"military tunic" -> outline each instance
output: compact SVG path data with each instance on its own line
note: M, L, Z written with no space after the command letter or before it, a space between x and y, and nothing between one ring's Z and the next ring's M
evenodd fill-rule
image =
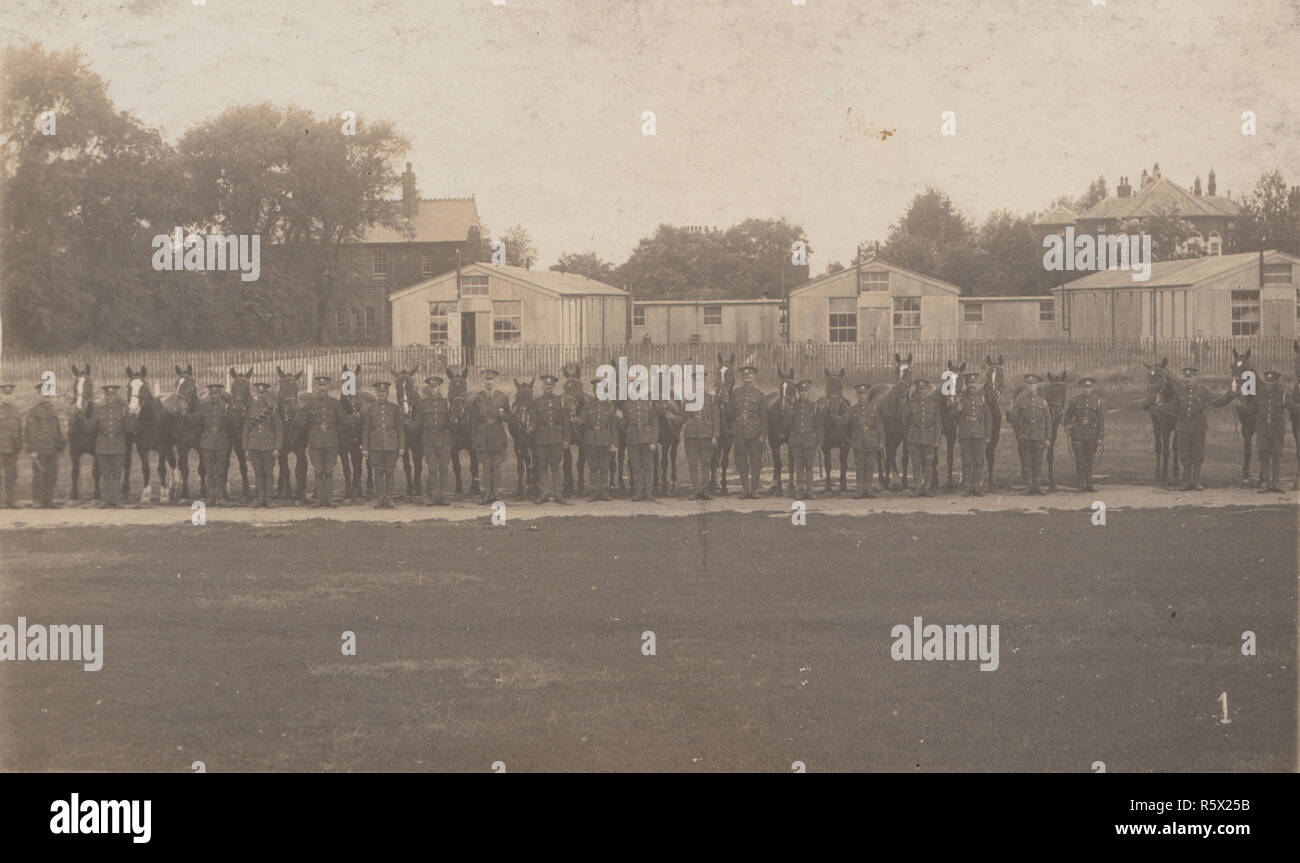
M340 401L322 391L305 400L302 409L305 413L308 426L308 442L310 461L318 477L331 476L337 459L340 442L340 434L347 421L347 417Z
M1236 395L1230 390L1217 399L1204 385L1194 381L1183 381L1178 384L1178 397L1171 403L1157 406L1155 410L1175 416L1175 440L1181 462L1185 465L1200 466L1204 460L1205 435L1208 428L1206 414L1210 409L1228 404Z
M982 469L986 455L986 446L992 430L992 413L985 393L982 389L968 388L958 394L955 407L958 440L960 445L963 470L963 483L967 495L979 494Z
M1255 403L1257 412L1256 431L1258 438L1261 476L1263 480L1263 490L1279 490L1280 464L1285 438L1285 418L1291 403L1291 395L1278 384L1264 387L1256 396Z
M1033 494L1039 493L1039 478L1041 474L1043 457L1051 430L1051 408L1047 401L1039 395L1025 394L1013 406L1010 419L1016 432L1021 466L1021 473L1028 483L1027 492Z
M1095 456L1099 442L1104 438L1104 415L1100 398L1091 392L1083 392L1071 399L1065 410L1063 423L1070 438L1076 466L1076 485L1083 490L1091 490Z
M866 395L862 395L851 408L848 415L848 436L850 445L853 451L858 497L874 497L870 489L871 482L870 475L886 436L879 412L879 405L870 403Z
M256 395L246 410L244 423L241 432L241 446L252 463L261 505L265 506L269 499L270 488L274 482L274 467L275 451L283 449L284 437L283 420L276 404L266 395Z
M762 443L768 429L767 397L754 385L743 385L732 392L728 415L737 469L740 475L745 495L756 495L758 491L763 452Z
M629 469L634 480L635 491L634 500L644 500L651 498L650 487L653 465L652 445L657 445L660 431L660 419L658 409L649 400L634 400L626 403L624 409L624 431Z
M909 451L915 450L915 460L919 467L918 472L920 481L914 495L932 495L931 480L936 448L942 432L941 405L937 391L921 395L915 395L905 402L901 410L905 440Z
M577 422L581 444L585 452L586 460L592 471L592 495L607 498L611 457L610 448L617 445L615 406L613 402L597 398L593 395L582 401L580 409L575 407L576 400L566 399L566 410L577 411Z
M24 425L24 438L27 450L33 455L32 498L34 503L47 508L53 507L53 494L57 471L57 455L67 446L57 411L51 402L43 398L26 413Z
M105 506L115 506L119 505L120 489L126 446L126 435L134 429L134 419L127 416L127 404L118 396L110 396L92 415L87 423L87 428L95 437L95 456L107 485L105 489Z
M376 469L387 471L395 471L397 454L406 448L405 432L400 409L395 402L380 400L367 405L364 412L361 447L367 452Z
M702 496L707 493L707 483L711 473L714 448L721 435L721 416L716 399L706 392L699 411L686 410L681 431L693 495Z
M230 407L225 394L210 396L200 402L198 412L200 431L198 442L204 465L204 483L211 501L219 500L226 497L226 485L229 467L230 441L228 429Z
M423 391L419 406L419 414L421 441L428 472L428 494L430 503L445 501L450 468L451 448L453 437L453 425L450 400L427 388Z
M805 397L798 397L790 405L784 416L784 428L790 448L798 490L804 497L812 497L812 467L817 449L823 439L826 416L819 404Z
M549 494L558 498L558 489L561 483L562 453L569 444L570 413L564 397L553 393L543 395L535 399L532 408L534 422L533 447L537 460L542 496Z
M490 394L486 390L476 393L470 406L473 435L473 446L479 454L480 461L487 461L498 465L504 462L508 441L506 427L509 415L509 405L507 397L499 391L494 390Z
M22 419L15 406L7 401L0 404L0 473L2 473L2 496L0 496L0 506L7 508L16 507L17 458L23 447Z

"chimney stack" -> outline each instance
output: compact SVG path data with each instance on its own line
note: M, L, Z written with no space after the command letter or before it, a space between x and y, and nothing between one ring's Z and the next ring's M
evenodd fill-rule
M418 200L416 196L416 187L415 176L412 170L412 163L408 161L406 164L406 169L402 176L402 201L405 212L409 215L413 215L418 208Z
M1193 191L1194 196L1202 196L1202 188L1201 179L1198 174L1194 180Z
M1126 176L1122 176L1119 183L1116 188L1117 197L1122 198L1128 198L1131 194L1131 187Z
M1159 179L1161 175L1158 163L1154 163L1153 168L1152 177L1153 181Z
M1140 188L1144 188L1151 180L1150 176L1147 170L1144 167L1140 183Z
M1215 196L1216 192L1216 181L1214 169L1211 169L1208 176L1207 193L1210 196Z

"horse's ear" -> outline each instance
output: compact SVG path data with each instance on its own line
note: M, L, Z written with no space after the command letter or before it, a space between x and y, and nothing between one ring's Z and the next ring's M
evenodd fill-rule
M832 374L828 368L824 368L824 373L826 378L828 379L832 377Z
M229 369L229 375L232 377L240 377L238 372L233 365Z
M1163 357L1160 363L1160 368L1167 368L1168 364L1168 357Z
M1001 355L1000 353L997 360L997 365L1003 365L1004 362L1002 353Z
M276 369L278 376L282 378L286 376L286 374L278 364Z
M902 360L900 354L896 352L894 356L894 360L896 364L901 364Z
M728 365L733 366L735 365L735 353L734 351L730 354L730 358L728 364Z
M967 362L963 361L956 371L965 372L967 368Z
M1049 383L1050 382L1054 382L1054 379L1052 374L1050 371L1046 373L1046 377Z
M353 370L355 374L359 376L361 372L362 368L361 363L356 363ZM252 370L250 367L250 375Z
M1234 361L1239 359L1239 354L1235 347L1230 350L1231 351Z
M179 376L184 375L184 371L177 363L174 367L176 375Z
M1295 353L1300 353L1300 340L1293 340L1293 349Z
M1244 359L1250 359L1253 349L1252 347L1248 347L1246 351L1243 356Z
M722 353L717 353L717 362L719 366L725 365L725 363L721 354Z
M76 376L80 374L75 363L70 365L71 369L73 375Z
M1067 374L1067 370L1063 370L1060 376L1059 380L1063 382L1066 381Z
M248 367L245 373L244 377L251 378L255 367Z
M992 361L991 356L992 355L986 354L985 361L986 365L992 365Z
M134 373L128 364L125 368L125 372L128 379L134 377Z
M304 372L303 370L300 370L294 374L295 379L296 378L300 378L303 376Z
M846 372L845 368L842 367L838 375L839 378L844 378Z
M145 377L147 372L147 367L143 364L140 368L138 373L141 378Z
M946 368L950 371L955 371L951 360L947 360L949 361L946 361Z
M520 388L520 382L516 379L512 378L513 381L516 388Z
M193 371L192 362L191 363L187 363L186 374L193 375Z

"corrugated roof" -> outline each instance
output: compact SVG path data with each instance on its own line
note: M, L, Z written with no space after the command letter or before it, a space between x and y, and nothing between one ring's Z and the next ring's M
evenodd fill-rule
M1131 270L1103 270L1066 283L1059 287L1063 290L1081 290L1117 287L1122 288L1146 288L1188 286L1222 275L1255 262L1259 257L1259 252L1247 252L1236 254L1185 259L1152 263L1149 280L1143 281L1133 281ZM1266 262L1282 259L1300 264L1300 258L1273 251L1265 251Z
M860 265L864 272L872 268L878 269L883 268L913 278L926 282L955 294L960 294L960 287L942 280L888 262L874 255L862 261ZM852 275L856 265L852 265L842 270L819 276L792 289L789 293L791 297L804 292L827 280Z
M1110 196L1099 202L1078 217L1083 220L1134 218L1152 216L1173 208L1182 216L1237 216L1242 211L1236 202L1219 196L1197 195L1165 178L1161 177L1152 181L1129 197Z
M562 296L627 296L627 291L577 274L546 270L531 270L510 266L497 266L479 263L462 266L461 274L482 274L502 276L546 290ZM455 279L455 270L409 286L389 294L390 301L424 289L433 284Z
M466 240L471 226L479 228L480 224L475 199L471 198L451 198L421 199L413 219L414 237L384 225L372 225L367 231L361 243L448 242L462 242Z

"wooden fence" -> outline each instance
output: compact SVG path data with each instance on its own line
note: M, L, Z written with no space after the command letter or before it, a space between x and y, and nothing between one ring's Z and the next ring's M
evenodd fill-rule
M1197 342L1191 339L1148 339L1123 343L1009 340L771 344L708 343L688 344L620 344L604 346L543 345L531 344L482 346L469 353L456 346L359 347L308 347L261 349L137 351L5 356L0 359L0 380L22 384L37 382L46 369L60 376L70 373L72 364L91 363L94 378L101 383L125 378L125 368L147 366L153 379L170 379L176 366L192 365L199 384L224 381L228 368L253 369L255 380L275 381L277 366L288 372L323 373L336 377L344 366L362 365L361 384L390 377L395 368L415 368L423 374L440 373L448 366L494 367L508 378L531 378L543 372L557 373L565 362L578 362L587 378L599 364L627 356L629 363L703 364L712 372L720 355L760 368L760 384L774 384L777 368L793 368L797 376L820 381L826 368L836 373L843 367L849 380L882 380L892 371L894 354L910 355L917 374L938 376L949 359L979 369L986 355L1002 356L1007 375L1069 371L1072 377L1087 373L1115 378L1139 376L1144 363L1168 357L1171 369L1193 362L1209 377L1227 377L1233 351L1250 349L1256 370L1277 369L1290 376L1297 366L1291 338L1220 338Z

